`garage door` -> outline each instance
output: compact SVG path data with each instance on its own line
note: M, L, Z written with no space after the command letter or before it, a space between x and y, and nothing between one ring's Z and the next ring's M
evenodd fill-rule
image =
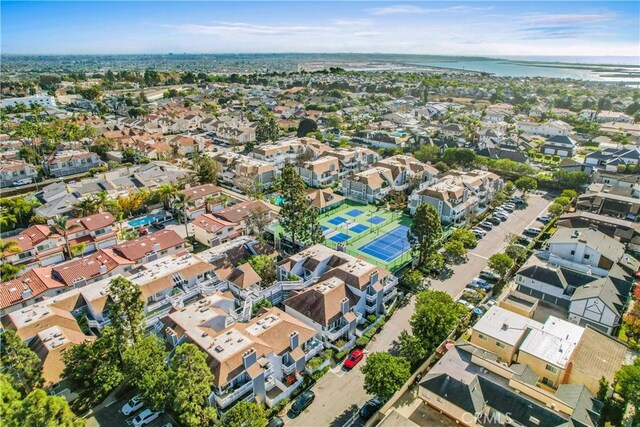
M563 150L558 150L557 152L557 156L558 155L562 157L567 157L569 153L567 152L569 151Z

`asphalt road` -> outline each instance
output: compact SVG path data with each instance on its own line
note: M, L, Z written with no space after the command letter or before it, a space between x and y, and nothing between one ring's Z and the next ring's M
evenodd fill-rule
M342 371L339 366L330 371L317 382L312 389L316 395L315 401L296 419L285 417L286 426L305 426L309 427L322 426L362 426L363 422L358 418L358 410L370 397L364 390L364 377L359 368L364 362L364 358L358 367L349 372ZM464 289L467 284L485 268L491 255L504 249L507 244L505 240L509 234L521 234L522 230L529 226L542 227L536 218L545 213L551 202L551 197L530 194L527 207L511 214L508 220L490 231L468 255L468 262L453 267L453 275L444 281L432 280L431 289L442 290L455 297ZM393 351L395 340L401 331L410 328L409 320L413 312L414 302L413 297L408 304L397 310L378 335L377 334L367 348L367 353L382 351Z

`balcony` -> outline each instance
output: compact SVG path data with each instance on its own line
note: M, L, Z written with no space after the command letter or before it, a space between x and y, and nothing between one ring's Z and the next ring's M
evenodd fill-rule
M293 373L295 370L295 363L292 361L283 361L282 364L282 370L284 374L289 375L293 374Z
M243 395L248 392L253 390L253 382L249 381L237 387L227 390L220 394L214 392L214 398L217 404L220 408L224 408L238 399Z
M314 357L322 351L324 347L321 341L314 338L313 338L307 343L305 351L305 361L309 361L310 359Z
M265 402L268 407L272 408L283 400L288 397L301 385L303 381L303 377L297 377L295 382L289 386L286 385L277 379L275 379L275 386L271 389L267 391L266 396Z
M397 290L395 289L394 289L383 296L383 301L385 304L389 302L391 300L395 298L397 294Z
M268 391L272 389L276 386L276 381L274 377L273 376L269 376L265 381L265 387L266 391Z
M365 311L368 313L375 313L376 311L376 306L365 305Z
M341 337L342 336L347 332L349 328L349 324L344 324L346 325L339 326L336 328L331 329L326 332L326 335L329 341L334 341Z
M369 303L375 303L377 299L377 293L372 294L368 294L367 292L366 297L366 302Z
M331 343L328 343L330 347L335 349L337 352L341 352L346 350L354 346L356 341L356 337L354 334L353 336L349 336L349 338L347 342L341 346L339 347Z

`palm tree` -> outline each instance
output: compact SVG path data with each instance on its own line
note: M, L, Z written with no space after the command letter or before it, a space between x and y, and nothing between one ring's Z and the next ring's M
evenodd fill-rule
M229 202L229 200L227 196L223 195L221 197L220 195L219 201L222 207L225 208L228 206Z
M0 210L0 229L5 227L10 228L16 224L17 222L16 216L12 213L6 210L2 210L1 212Z
M163 202L165 209L169 208L171 202L177 193L177 189L173 185L169 184L164 184L157 187L156 194L161 201Z
M192 201L190 196L188 196L183 193L178 193L175 197L172 202L172 206L174 210L182 212L182 215L185 227L186 233L186 237L189 238L188 223L187 210L189 206L194 206L194 202Z
M72 252L70 248L68 237L69 231L73 230L73 229L78 227L78 224L68 224L68 217L59 215L54 218L54 225L62 235L65 241L66 250L67 254L71 257L72 256Z
M5 257L9 254L13 254L21 252L21 250L17 242L12 240L8 241L4 241L0 240L0 261L4 261Z
M83 259L84 258L84 254L86 247L86 243L82 242L71 247L71 252L72 252L74 256L76 256L81 255Z
M208 214L209 212L210 214L212 205L217 201L217 198L213 196L209 195L210 196L205 197L204 201L205 203L205 209Z
M97 212L96 200L92 195L81 200L73 206L74 207L78 216L85 216L90 215Z

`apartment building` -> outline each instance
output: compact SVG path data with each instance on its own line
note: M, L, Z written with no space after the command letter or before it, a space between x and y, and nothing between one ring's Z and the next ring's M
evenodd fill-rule
M32 182L38 177L38 170L33 166L21 160L0 160L0 187L11 187L17 185L21 185Z
M567 310L568 319L572 322L583 326L587 325L610 334L620 322L625 310L633 280L631 274L638 269L638 261L625 253L624 244L594 229L578 229L560 228L549 241L547 250L534 256L516 273L515 280L518 291L550 303L561 309Z
M214 389L209 398L209 403L223 413L240 400L256 399L271 408L287 397L303 383L301 373L305 371L306 362L319 353L323 347L315 337L315 331L277 308L263 309L249 323L237 323L231 315L234 305L234 299L220 293L216 293L171 314L162 321L165 325L164 334L170 344L175 346L185 342L194 343L208 354L209 364L215 376Z
M58 230L58 233L63 235L67 240L71 248L84 242L85 246L84 254L89 253L100 249L104 249L113 246L117 243L117 234L115 230L115 225L116 221L112 214L107 212L101 212L85 217L67 220L67 231Z
M277 174L277 169L268 162L251 157L231 152L224 152L214 155L213 159L217 162L218 178L220 185L226 185L243 192L249 189L258 187L263 188L268 188Z
M19 265L26 269L37 267L43 267L59 263L65 260L63 251L64 247L64 240L60 234L50 226L37 224L33 225L22 231L17 235L4 239L5 242L13 241L19 246L19 252L6 254L4 261L15 265Z
M350 299L349 310L353 309L358 322L371 313L377 316L384 314L396 296L397 278L389 272L365 261L341 252L336 251L320 244L316 244L282 261L278 266L277 272L279 280L287 280L294 276L304 281L315 281L319 284L332 279L322 287L323 294L333 287L338 288L338 292L328 292L332 298L339 294L344 285L345 295ZM302 301L319 295L313 293L308 293L306 297L296 299ZM302 292L313 292L319 293L317 289L306 290ZM297 303L291 300L293 305L291 309L297 311L295 307ZM310 318L310 324L317 323L314 319ZM346 308L340 305L340 310ZM308 315L302 310L302 315Z
M559 120L551 120L542 123L530 122L517 122L516 125L518 129L524 133L535 135L539 135L547 137L559 136L567 136L571 134L573 130L573 127L567 123Z
M98 155L92 152L81 150L64 150L53 153L44 163L45 170L51 175L55 177L59 177L88 172L90 169L102 166L105 163L100 160Z
M250 153L250 156L254 158L268 163L275 167L277 170L281 170L286 163L296 164L298 160L306 151L306 147L307 138L285 140L270 144L264 144L257 147Z
M496 193L502 189L503 181L500 177L490 172L478 170L467 172L452 171L441 175L433 184L425 183L416 189L409 198L409 205L412 215L420 204L427 203L435 207L441 217L442 221L454 224L460 224L466 222L471 216L483 213L489 206Z
M217 199L219 199L221 195L220 188L212 184L205 184L191 187L188 183L181 192L194 204L188 207L188 215L191 220L199 215L200 215L222 207Z
M300 166L297 167L297 170L302 179L308 186L317 188L328 187L333 185L339 182L340 172L340 163L337 157L329 156L325 156L318 159L305 162Z
M339 206L344 202L345 198L341 195L334 193L332 188L325 189L307 189L307 199L309 203L313 206L317 208L320 213L330 210Z

